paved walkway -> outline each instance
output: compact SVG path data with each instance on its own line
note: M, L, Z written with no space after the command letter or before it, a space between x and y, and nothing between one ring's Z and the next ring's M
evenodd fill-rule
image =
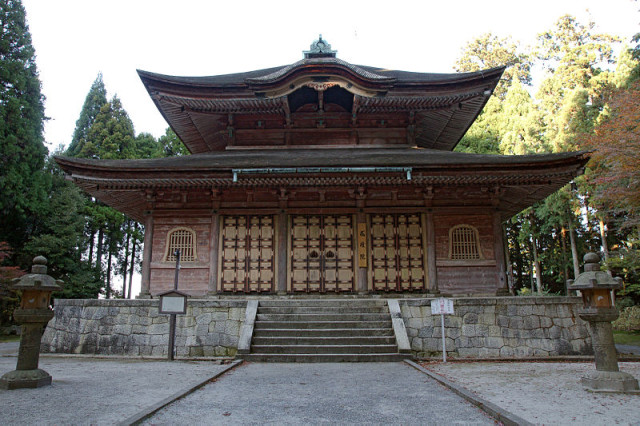
M404 363L322 363L306 364L284 363L245 363L185 398L171 405L151 418L146 424L160 425L181 424L395 424L453 424L494 425L494 420L430 378Z

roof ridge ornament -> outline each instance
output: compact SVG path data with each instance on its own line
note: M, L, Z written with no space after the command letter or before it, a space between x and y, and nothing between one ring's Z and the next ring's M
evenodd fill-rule
M316 58L336 58L337 50L331 50L331 45L327 41L323 39L321 34L319 34L319 38L312 43L309 51L303 51L305 59Z

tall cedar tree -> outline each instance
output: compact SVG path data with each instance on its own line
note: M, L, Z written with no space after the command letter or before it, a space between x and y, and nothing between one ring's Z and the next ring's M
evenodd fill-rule
M0 0L0 153L0 218L0 241L6 241L18 252L31 228L31 218L45 198L45 179L42 171L47 151L43 141L44 99L40 89L40 83L35 61L35 54L25 17L25 10L19 0Z
M102 74L100 72L93 83L86 97L79 117L77 121L72 140L65 154L74 157L79 156L81 150L87 140L89 131L101 109L107 102L107 96L106 89L103 82Z

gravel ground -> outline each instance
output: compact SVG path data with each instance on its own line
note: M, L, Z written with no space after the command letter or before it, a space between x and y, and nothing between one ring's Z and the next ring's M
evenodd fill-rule
M172 362L165 361L113 360L82 358L41 357L39 366L53 376L52 386L34 389L0 390L0 424L5 425L60 425L67 424L82 425L89 424L93 425L112 424L122 421L144 409L215 374L227 366L205 361L195 362L176 361ZM0 357L0 375L15 369L17 357Z
M493 419L434 380L403 363L320 363L306 364L284 363L245 363L195 392L163 409L144 424L152 425L193 424L275 424L279 425L322 424L421 424L434 425L453 424L494 425Z
M445 377L506 410L536 424L580 424L599 425L622 424L640 425L640 394L610 394L594 393L584 390L580 382L580 377L595 368L594 363L553 363L549 362L505 363L494 362L468 363L450 362L445 364L441 363L427 363L421 364L426 368ZM620 370L631 374L636 378L640 378L640 362L620 363Z

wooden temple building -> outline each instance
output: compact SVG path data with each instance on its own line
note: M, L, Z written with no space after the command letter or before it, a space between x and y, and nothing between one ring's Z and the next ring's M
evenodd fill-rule
M452 151L481 111L501 78L504 67L469 73L440 74L407 72L350 64L338 58L326 41L319 37L298 63L243 73L205 77L176 77L138 71L141 79L156 106L192 155L144 160L95 160L59 157L55 160L76 184L91 195L145 225L141 296L157 295L173 288L176 248L181 250L180 290L197 297L222 294L421 293L460 295L494 295L507 293L502 222L550 194L581 173L588 158L583 152L524 156L475 155Z

